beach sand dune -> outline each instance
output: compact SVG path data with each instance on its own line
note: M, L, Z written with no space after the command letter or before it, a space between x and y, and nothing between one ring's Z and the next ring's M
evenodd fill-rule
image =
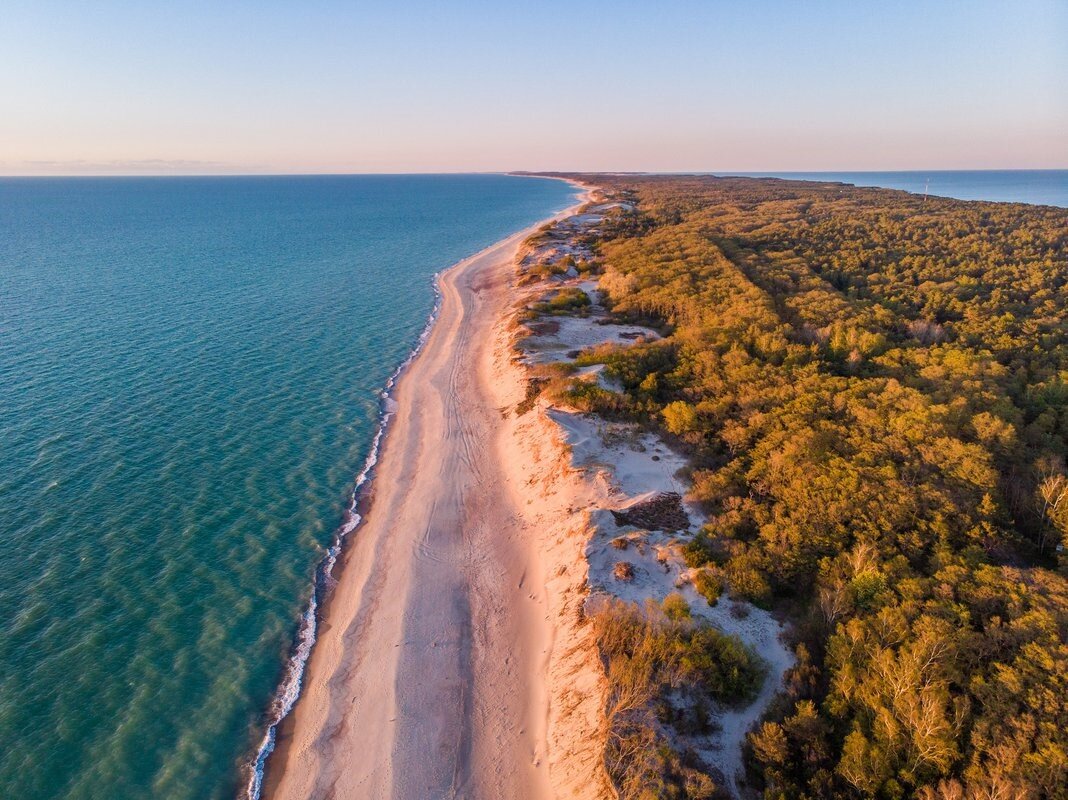
M523 231L456 266L441 276L441 311L423 349L399 381L395 391L396 413L386 436L367 517L349 545L305 679L303 695L281 732L280 745L268 768L265 796L272 798L505 798L598 797L607 794L599 758L599 671L592 646L575 646L575 621L586 574L580 569L583 531L540 531L534 521L550 515L557 524L568 517L553 511L574 501L564 490L548 489L532 503L528 484L539 467L528 463L531 445L550 431L527 430L523 439L506 406L522 397L523 372L510 362L503 321L510 300L516 250L529 231Z

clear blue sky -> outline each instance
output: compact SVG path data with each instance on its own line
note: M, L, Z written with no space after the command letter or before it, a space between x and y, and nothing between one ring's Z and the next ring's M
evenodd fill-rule
M367 172L538 169L615 170L807 170L1068 167L1068 0L929 2L671 2L506 2L144 2L6 0L0 22L0 173L141 172Z

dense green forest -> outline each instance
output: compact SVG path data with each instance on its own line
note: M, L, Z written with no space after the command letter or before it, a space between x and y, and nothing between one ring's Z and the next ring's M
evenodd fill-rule
M612 216L590 240L608 306L617 317L654 325L666 335L656 342L584 352L580 364L600 363L625 388L622 393L575 381L568 399L581 408L658 427L692 454L694 494L711 519L687 556L735 593L788 614L798 660L779 705L748 741L750 776L767 798L900 797L1034 800L1068 797L1068 585L1061 547L1068 529L1068 213L1064 209L926 198L893 191L775 180L581 175L637 210Z

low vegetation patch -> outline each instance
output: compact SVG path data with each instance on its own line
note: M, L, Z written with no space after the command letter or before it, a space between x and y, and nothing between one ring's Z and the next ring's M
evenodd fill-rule
M713 777L694 754L676 749L677 732L698 733L711 731L709 709L716 703L739 704L751 698L761 686L764 672L760 660L737 640L692 617L684 598L670 595L662 608L650 602L646 607L610 600L592 616L597 642L605 664L610 689L606 712L611 729L606 754L607 769L623 800L710 798L720 796Z
M527 381L524 399L517 404L516 411L518 415L523 415L532 409L545 386L549 383L549 379L540 377L530 377Z
M721 578L711 570L707 569L702 569L693 576L693 584L695 589L707 602L711 606L715 606L723 592L723 584Z
M588 294L580 289L573 287L568 287L558 291L546 301L536 303L532 306L532 310L540 314L569 314L589 307L591 302Z

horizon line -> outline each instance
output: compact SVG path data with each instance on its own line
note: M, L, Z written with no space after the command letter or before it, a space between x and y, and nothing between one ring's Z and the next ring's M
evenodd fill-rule
M508 176L595 175L662 175L683 176L687 175L738 176L743 177L754 174L773 175L818 174L937 173L972 172L1049 172L1068 171L1068 166L1041 167L924 168L920 167L885 169L866 168L860 169L707 169L685 170L584 170L562 169L536 170L523 169L507 170L454 170L398 171L248 172L169 172L163 173L127 172L41 173L0 173L0 179L81 178L210 178L257 177L268 178L291 177L333 177L380 176L384 177L419 176L499 175Z

